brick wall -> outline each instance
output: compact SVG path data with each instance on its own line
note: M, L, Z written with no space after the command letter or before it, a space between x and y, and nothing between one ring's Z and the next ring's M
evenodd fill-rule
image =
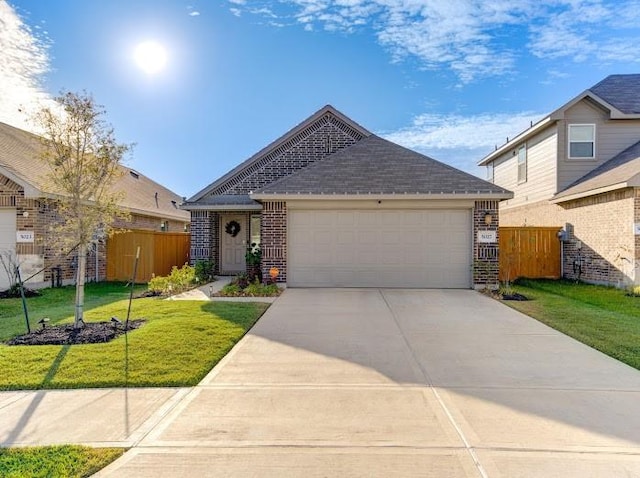
M303 168L316 161L323 159L328 155L360 140L364 136L331 114L326 115L251 165L211 191L210 195L231 194L247 194L251 191L255 191L277 180Z
M476 201L473 210L473 279L473 285L477 288L496 288L499 282L499 260L498 251L499 229L500 221L498 213L498 201ZM495 231L496 235L496 243L479 243L477 239L478 231ZM492 223L487 225L485 222L485 217L488 213L492 216Z
M42 272L33 277L29 283L32 287L51 285L52 267L57 266L61 267L61 278L65 284L75 282L77 263L77 254L53 246L50 228L53 223L61 220L57 212L55 204L47 201L25 198L23 188L4 176L0 175L0 207L16 207L16 229L23 231L34 231L34 243L16 243L16 251L22 263L23 279L44 268ZM185 222L156 218L149 216L134 214L129 221L117 221L115 227L138 230L160 230L160 222L164 221L168 231L184 231ZM96 253L98 257L97 265L98 280L106 280L106 248L103 241L89 248L87 255L86 279L91 281L96 279Z
M262 268L263 277L268 279L270 270L273 266L279 269L278 282L286 282L287 226L287 211L285 202L277 201L264 201L261 218Z
M569 231L568 241L563 244L563 276L568 279L622 286L635 280L635 270L639 257L640 238L633 235L633 224L640 221L640 199L636 191L630 188L575 200L557 205L544 201L520 207L502 209L500 213L501 225L526 226L556 226L565 228Z
M364 137L361 133L355 130L332 114L327 114L251 165L211 191L210 195L233 194L247 194L303 168L316 161L320 160L333 153L358 141ZM219 227L219 218L222 213L243 213L238 211L214 211L192 210L191 215L191 262L204 259L214 261L216 265L216 273L220 273ZM265 262L265 251L263 246L263 264L270 261L275 265L281 260L284 266L285 256L280 257L272 256ZM266 254L276 255L283 254L280 246L270 245ZM265 220L263 215L261 230L263 234L270 229L265 226ZM258 214L257 210L246 212L248 222L251 215ZM285 267L278 266L282 273L281 280L284 281ZM266 219L267 223L273 219L273 213ZM281 239L287 238L285 233ZM264 245L265 237L261 239ZM251 237L247 237L248 244Z

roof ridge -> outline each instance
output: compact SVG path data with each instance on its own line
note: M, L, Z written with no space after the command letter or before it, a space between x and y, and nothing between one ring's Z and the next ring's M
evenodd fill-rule
M333 116L346 127L352 130L351 135L366 137L372 135L369 131L331 105L327 104L289 130L216 180L189 198L187 202L195 202L205 196L217 192L226 187L240 174L247 173L239 181L249 176L273 159L270 155L275 155L280 148L284 148L290 143L299 141L303 135L305 137L315 132L311 130L314 126L320 127L319 121L327 115Z

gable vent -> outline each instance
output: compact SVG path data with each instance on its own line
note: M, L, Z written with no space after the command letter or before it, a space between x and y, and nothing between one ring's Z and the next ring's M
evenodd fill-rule
M130 170L129 172L132 177L136 179L140 178L139 177L139 173L138 172L134 170Z

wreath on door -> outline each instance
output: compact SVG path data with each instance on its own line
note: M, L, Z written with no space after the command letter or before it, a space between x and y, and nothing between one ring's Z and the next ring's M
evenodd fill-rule
M241 226L240 225L237 221L233 220L232 220L225 225L225 232L233 237L237 236L241 230Z

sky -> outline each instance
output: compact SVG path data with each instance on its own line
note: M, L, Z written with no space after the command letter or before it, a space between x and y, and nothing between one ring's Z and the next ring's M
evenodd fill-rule
M119 142L136 144L124 163L188 198L329 103L375 134L482 177L486 173L475 164L495 148L608 75L640 72L640 0L108 0L0 0L0 121L31 130L27 115L62 91L89 92L105 110ZM160 46L165 51L164 64L139 64L135 49L146 41Z

